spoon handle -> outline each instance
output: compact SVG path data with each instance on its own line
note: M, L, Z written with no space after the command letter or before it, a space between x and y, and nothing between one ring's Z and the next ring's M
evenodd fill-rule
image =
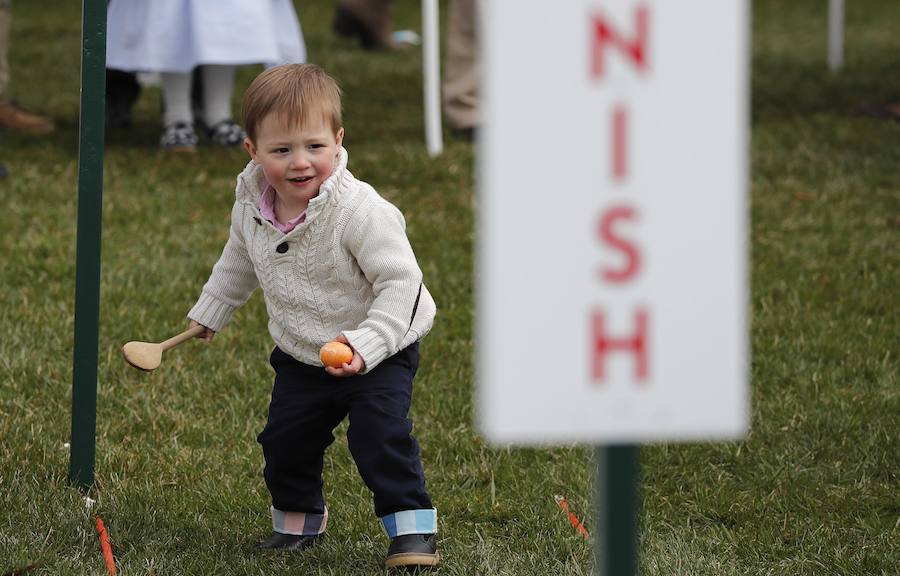
M160 343L163 350L168 350L189 339L199 335L205 331L205 327L200 324L189 329Z

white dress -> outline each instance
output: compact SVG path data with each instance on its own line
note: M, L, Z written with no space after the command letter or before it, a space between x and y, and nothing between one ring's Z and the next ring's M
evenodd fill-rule
M299 22L291 0L111 0L108 5L107 34L107 68L141 72L190 72L196 65L207 64L226 65L300 63L306 61L306 49Z

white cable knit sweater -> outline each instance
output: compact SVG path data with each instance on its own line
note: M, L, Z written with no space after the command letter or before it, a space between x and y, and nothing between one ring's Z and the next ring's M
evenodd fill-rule
M233 207L230 236L198 300L187 316L218 332L225 327L235 310L245 303L258 285L262 289L269 317L269 331L278 347L305 364L320 365L319 348L342 332L365 362L365 371L424 336L430 330L436 311L435 303L422 282L422 274L405 232L405 220L398 209L380 196L369 184L358 180L347 170L347 151L341 148L337 167L308 207L305 221L285 235L260 216L257 205L267 185L262 168L251 161L237 179L236 200Z

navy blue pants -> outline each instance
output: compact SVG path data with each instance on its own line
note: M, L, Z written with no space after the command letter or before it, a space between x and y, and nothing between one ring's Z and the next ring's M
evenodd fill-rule
M418 342L381 362L369 373L340 378L330 376L320 367L303 364L276 347L269 358L276 373L266 426L257 439L262 446L265 459L264 477L275 509L320 514L325 512L322 475L324 451L334 440L332 430L349 415L348 447L364 482L373 493L375 513L379 518L399 511L433 508L432 503L425 489L425 479L419 456L419 445L411 434L412 422L407 417L412 395L412 382L419 363Z

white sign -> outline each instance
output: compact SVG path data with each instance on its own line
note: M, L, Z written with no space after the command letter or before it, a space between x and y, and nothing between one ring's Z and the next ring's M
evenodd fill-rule
M749 418L747 244L749 9L746 0L608 0L600 1L492 0L483 3L484 99L478 213L477 372L481 429L494 442L540 443L580 441L599 443L738 437L746 431Z

